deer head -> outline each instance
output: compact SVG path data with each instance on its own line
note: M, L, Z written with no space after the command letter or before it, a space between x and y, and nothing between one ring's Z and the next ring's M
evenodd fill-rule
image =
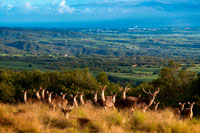
M61 92L62 99L66 99L65 98L67 94L68 93L63 93Z
M188 102L189 106L190 104L190 109L192 109L194 104L196 103L194 102L192 103Z
M35 92L36 95L38 99L41 99L40 94L40 90L38 90L38 91L34 89L33 92Z
M51 99L53 92L46 91L47 95L48 95L48 99L49 103L51 103Z
M42 98L44 101L45 97L45 92L46 88L44 88L40 87L40 89L42 92Z
M183 103L179 102L179 104L181 108L180 108L182 112L184 109L185 103Z
M148 95L151 99L155 99L156 95L159 93L160 89L158 87L157 91L156 89L154 93L151 92L149 88L149 92L147 92L143 87L143 92L147 94L148 94Z

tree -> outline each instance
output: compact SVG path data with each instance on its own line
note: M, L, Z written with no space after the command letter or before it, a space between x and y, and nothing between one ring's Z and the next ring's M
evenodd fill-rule
M97 82L103 85L109 85L108 75L103 71L104 72L102 72L98 75L97 76Z

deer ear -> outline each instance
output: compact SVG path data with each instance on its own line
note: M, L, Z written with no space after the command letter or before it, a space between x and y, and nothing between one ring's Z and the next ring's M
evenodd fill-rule
M189 101L188 104L191 104Z
M61 95L63 95L63 92L61 92Z
M181 105L181 102L179 102L179 105Z
M195 104L195 102L192 103Z

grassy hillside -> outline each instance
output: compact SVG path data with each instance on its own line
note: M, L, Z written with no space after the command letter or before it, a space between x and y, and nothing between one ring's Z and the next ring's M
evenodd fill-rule
M91 132L98 133L114 133L145 132L151 132L158 133L162 132L171 133L200 133L200 121L194 118L192 121L186 119L184 120L180 119L172 114L169 110L161 110L157 112L151 111L144 113L140 111L137 111L133 113L128 113L127 111L123 111L119 112L111 109L105 111L103 108L91 107L80 107L73 109L70 115L70 119L66 119L60 110L58 109L54 112L46 105L35 105L37 104L29 105L23 105L25 104L18 105L14 105L0 104L0 132L5 132L10 133L17 132L38 133L42 132L53 133L68 133L66 132L75 133L87 133Z

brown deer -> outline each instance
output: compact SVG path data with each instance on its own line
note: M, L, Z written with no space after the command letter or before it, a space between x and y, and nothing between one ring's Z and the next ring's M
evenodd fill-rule
M94 95L94 105L97 106L103 106L103 102L101 98L99 100L98 97L98 92L96 91L91 93L95 94Z
M62 99L66 99L65 98L67 94L68 93L62 93L61 91L61 95Z
M40 90L36 91L34 88L33 92L34 91L37 97L38 98L28 98L27 96L27 92L29 91L25 90L22 90L24 97L24 102L25 104L29 103L30 104L37 103L41 103L41 99L40 94L39 95Z
M140 98L142 97L138 98L136 106L137 109L140 109L144 111L142 112L146 112L146 111L152 104L157 94L159 93L160 89L158 88L153 94L149 89L148 93L143 87L143 92L147 94L148 94L149 98L148 99Z
M140 96L138 97L128 96L127 98L126 94L129 90L129 88L124 88L126 89L120 88L120 90L122 93L122 99L117 99L115 105L118 109L119 112L121 108L122 109L125 109L126 108L130 110L132 112L133 112L136 106L137 101Z
M109 106L109 108L112 107L113 107L114 110L115 108L115 104L114 106L115 102L114 104L115 100L115 97L113 102L113 96L105 96L105 91L107 88L107 86L105 86L101 88L101 99L103 103L103 106L106 110Z
M69 104L69 106L73 106L77 108L78 106L78 100L77 102L78 93L75 93L77 94L73 96L72 94L69 96L73 98L68 100Z
M155 102L154 100L154 106L155 104L154 109L154 111L157 111L158 109L158 104L159 106L160 102Z
M49 91L46 92L48 96L48 103L53 107L53 111L55 111L56 106L59 107L66 108L67 104L68 104L68 100L64 99L61 99L63 98L56 96L58 97L52 97L53 92L47 92Z
M43 92L41 92L42 96L42 100L45 104L47 102L47 98L45 94L46 88L39 87L41 88L39 89Z
M182 113L183 118L188 118L192 119L193 115L193 104L194 106L195 102L192 103L188 102L189 106L189 108L185 108Z
M179 102L180 108L172 108L173 113L176 115L181 115L184 109L185 103L183 103Z
M74 105L72 106L70 106L66 109L60 107L60 108L64 115L66 119L69 119L69 114L74 107Z
M80 101L82 105L86 106L90 106L94 104L93 103L91 100L87 100L85 101L83 97L84 93L83 92L79 92L80 97Z

